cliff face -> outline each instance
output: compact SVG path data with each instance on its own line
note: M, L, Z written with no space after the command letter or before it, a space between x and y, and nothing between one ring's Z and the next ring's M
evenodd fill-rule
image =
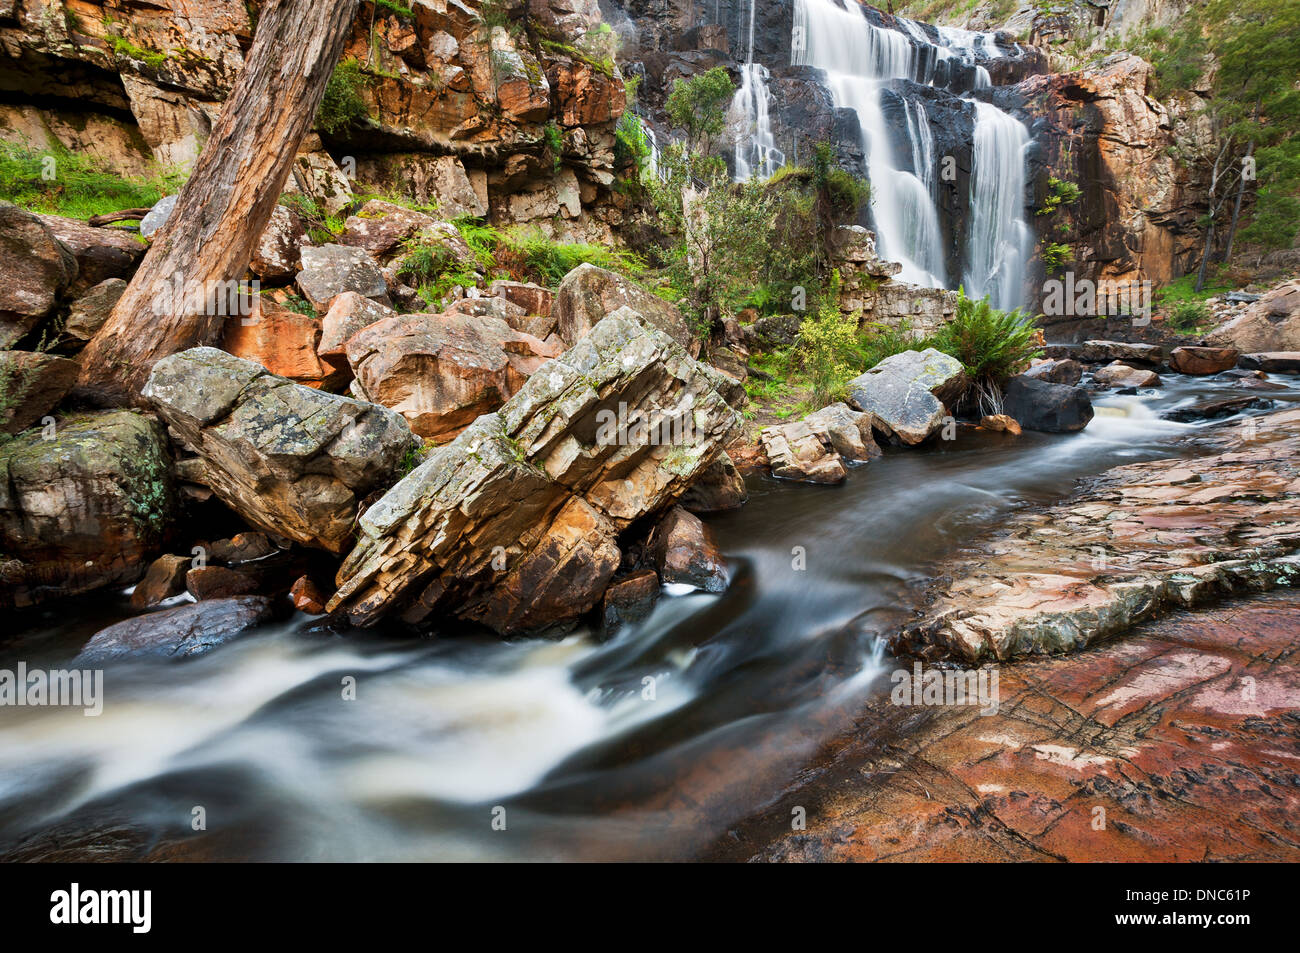
M623 86L595 0L410 0L409 6L377 5L363 1L343 58L360 64L350 86L371 118L308 138L294 183L336 210L353 188L398 189L421 201L436 201L449 213L489 214L492 220L534 222L549 232L602 238L619 216L609 189L614 182L614 127L625 106ZM41 148L57 144L93 155L124 174L146 175L154 159L165 168L187 167L198 154L245 57L263 0L8 0L0 3L0 138Z

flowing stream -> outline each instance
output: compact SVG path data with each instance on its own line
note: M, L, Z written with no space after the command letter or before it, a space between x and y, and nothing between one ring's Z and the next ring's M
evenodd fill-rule
M887 453L833 489L752 477L750 502L739 511L708 519L733 567L726 593L664 597L648 619L603 641L584 629L558 641L500 640L477 634L416 640L377 632L328 633L303 615L255 631L192 661L133 660L107 667L103 714L87 718L79 708L0 709L0 856L151 856L179 859L643 859L697 857L743 818L782 808L775 802L827 741L850 730L864 698L886 690L893 661L882 655L878 638L906 619L922 597L934 564L1025 505L1047 504L1068 494L1075 480L1118 464L1175 455L1196 426L1162 421L1158 412L1207 397L1243 394L1225 382L1168 375L1165 387L1136 396L1104 396L1093 423L1082 434L1010 436L962 429L956 441ZM122 595L58 604L20 618L18 633L0 645L0 668L65 668L91 633L128 614ZM344 700L344 679L355 679L356 700ZM1300 400L1293 390L1264 395L1281 401ZM191 829L199 807L207 830Z

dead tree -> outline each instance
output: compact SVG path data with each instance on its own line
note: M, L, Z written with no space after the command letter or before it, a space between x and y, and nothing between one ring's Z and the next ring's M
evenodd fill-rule
M78 393L100 404L134 403L154 364L166 355L218 340L225 318L206 306L211 288L242 279L256 244L289 177L300 143L311 125L350 30L360 0L272 0L263 9L245 65L166 225L158 232L135 275L110 316L82 354Z

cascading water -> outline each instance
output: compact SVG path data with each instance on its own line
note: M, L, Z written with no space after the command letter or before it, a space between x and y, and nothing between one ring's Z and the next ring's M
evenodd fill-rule
M851 107L858 115L872 192L871 216L882 256L902 263L901 280L933 287L947 287L944 260L945 241L939 224L934 139L924 101L903 94L905 123L891 130L883 105L884 93L901 79L928 85L955 83L959 78L964 89L982 90L991 87L990 71L976 60L1003 57L994 35L947 27L929 28L901 16L893 20L897 30L875 25L855 2L840 0L795 0L792 63L822 68L837 107ZM964 96L973 105L975 126L969 219L966 234L952 237L962 247L962 283L971 295L991 294L994 305L1007 309L1019 305L1030 234L1024 212L1028 132L1022 123L993 105ZM901 168L894 137L906 138L904 157L911 162L912 171Z
M784 154L777 148L771 127L769 107L770 97L768 86L769 72L765 66L754 61L754 22L757 0L750 0L749 8L747 56L742 71L741 87L733 99L731 106L732 121L737 129L734 159L734 174L737 181L753 178L767 179L784 163Z

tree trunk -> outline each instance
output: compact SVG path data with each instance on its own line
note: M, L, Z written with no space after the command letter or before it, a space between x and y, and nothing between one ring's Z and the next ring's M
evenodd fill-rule
M107 321L82 353L78 393L101 405L135 402L154 364L163 357L197 345L214 343L222 331L226 308L210 306L213 290L244 277L254 246L266 226L289 175L302 138L310 128L353 21L360 0L271 0L262 13L244 69L225 103L217 123L165 227L158 232L135 275Z
M1230 261L1237 228L1242 206L1246 180L1246 176L1243 169L1236 197L1225 248L1223 259L1225 263ZM1254 140L1250 140L1245 156L1248 160L1253 155Z

